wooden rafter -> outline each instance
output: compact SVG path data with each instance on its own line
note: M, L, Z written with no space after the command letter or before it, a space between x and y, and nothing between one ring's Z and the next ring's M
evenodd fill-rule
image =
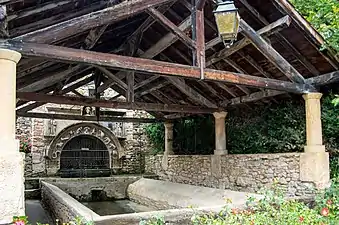
M43 119L64 120L68 120L89 121L97 121L97 117L95 116L86 116L70 114L65 114L45 113L33 113L31 112L27 113L23 113L17 112L17 116L21 117L38 118ZM105 116L101 116L99 121L118 122L139 123L154 123L161 122L161 120L155 119L141 118L123 117Z
M284 36L277 32L276 35L281 41L281 44L287 49L289 49L294 56L314 75L319 75L319 71L315 68L311 62L309 61L287 40ZM249 4L247 0L240 0L240 1L248 10L250 12L263 24L266 26L270 23L253 7Z
M69 105L83 105L95 107L108 108L113 108L133 110L140 110L166 112L173 112L194 113L192 114L200 113L198 114L212 113L217 109L192 106L184 105L178 105L174 104L170 105L147 103L136 102L132 103L124 102L115 102L107 100L100 99L86 98L75 97L69 96L61 96L42 94L38 93L24 92L17 92L17 97L22 100L39 102L48 103L62 104Z
M107 24L123 20L133 15L140 13L144 11L150 7L155 7L169 2L173 0L130 0L107 8L102 10L97 11L66 21L26 34L20 36L15 38L15 40L35 42L42 43L50 43L70 36L87 30L93 28Z
M165 27L168 29L181 40L184 44L188 46L189 48L194 49L196 48L196 43L190 38L180 29L173 23L168 19L161 13L157 10L153 8L150 8L147 10L150 15Z
M252 43L251 42L248 38L244 38L238 41L229 48L227 49L223 49L209 57L206 62L206 66L209 66L216 62L220 61L224 58L233 54L234 53ZM291 19L287 16L285 16L270 24L258 30L257 33L259 35L270 35L274 33L279 31L285 27L290 25L291 21Z

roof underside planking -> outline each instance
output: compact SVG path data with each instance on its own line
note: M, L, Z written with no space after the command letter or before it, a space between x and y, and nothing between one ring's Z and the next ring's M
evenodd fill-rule
M17 68L18 114L25 116L26 112L46 103L58 103L62 101L69 104L108 108L145 109L158 118L175 118L196 113L208 113L237 105L249 107L279 98L291 96L287 92L300 94L315 91L318 86L338 81L339 64L333 51L319 51L323 41L319 34L304 20L300 16L286 0L235 0L241 17L241 31L236 42L228 49L220 42L213 14L216 5L213 0L198 1L200 11L191 6L191 0L106 0L23 0L1 1L2 7L7 12L7 19L2 19L0 47L20 51L24 56ZM70 92L94 80L98 93L111 88L126 98L126 103L117 103L112 100L87 99L68 96ZM26 105L29 101L37 102ZM192 25L197 21L197 26Z

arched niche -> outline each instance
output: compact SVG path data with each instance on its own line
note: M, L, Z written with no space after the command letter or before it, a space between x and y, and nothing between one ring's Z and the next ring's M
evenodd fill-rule
M67 127L61 131L58 135L54 137L47 149L46 156L46 169L48 175L53 175L57 174L60 169L60 157L63 150L70 144L72 140L76 140L76 138L85 136L94 138L104 144L109 154L109 165L110 169L121 168L121 164L120 160L125 154L124 150L119 141L117 137L108 129L98 124L92 123L78 123Z

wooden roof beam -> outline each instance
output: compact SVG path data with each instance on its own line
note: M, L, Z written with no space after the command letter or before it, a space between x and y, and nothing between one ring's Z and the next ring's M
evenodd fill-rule
M62 94L61 95L69 93L69 92L74 90L85 85L94 80L93 76L90 76L75 83L61 90L58 94ZM26 112L34 109L44 104L45 103L36 102L34 103L33 103L24 107L17 109L17 112Z
M257 34L255 30L247 24L244 20L240 20L240 27L242 27L242 30L245 35L249 38L256 48L284 74L288 77L291 81L299 83L305 83L305 80L301 74L285 59L270 45L266 42L264 38Z
M17 112L17 116L21 117L38 118L43 119L64 120L68 120L89 121L97 122L98 118L95 116L86 116L70 114L71 115L65 114L45 113L33 113L31 112L27 113L23 113ZM139 118L124 117L108 116L100 116L100 117L99 121L116 122L140 123L155 123L160 122L162 121L157 119Z
M248 38L243 38L235 43L229 48L225 48L214 54L208 58L206 62L206 66L209 66L216 62L220 61L224 58L233 54L234 53L252 43L251 42ZM258 30L256 34L261 35L267 36L279 31L285 27L290 25L291 21L292 20L288 17L290 16L285 16L270 24Z
M43 44L28 43L8 41L0 41L0 47L17 51L27 56L35 56L64 61L72 63L80 63L98 66L104 66L112 68L118 68L123 70L154 74L168 77L175 76L196 79L200 79L200 68L186 65L165 62L147 59L138 58L104 53L94 52L78 49L73 49L59 46L55 46ZM296 84L289 82L278 80L258 77L249 75L217 70L205 69L204 76L204 80L217 81L227 83L251 86L261 88L273 89L296 93L305 93L315 91L314 87L308 84Z
M281 40L281 44L287 49L290 49L292 53L313 75L319 75L319 72L312 63L296 49L284 36L279 33L276 33L276 36ZM240 0L241 3L256 17L259 21L265 25L265 26L269 24L269 22L253 7L249 4L247 0Z
M169 2L174 0L129 0L102 10L97 11L66 21L57 24L26 34L20 36L15 38L15 40L23 41L27 41L41 43L48 43L55 42L59 40L87 30L93 28L107 24L120 21L134 15L142 12L151 7L155 7Z
M153 8L149 8L147 11L151 16L166 28L172 32L175 35L188 47L192 49L195 49L196 47L196 43L190 38L180 29L166 17L161 13L157 10Z
M17 98L28 101L33 101L46 103L50 103L70 105L83 105L95 107L106 108L122 109L135 110L141 110L159 112L179 112L196 114L197 113L201 114L212 113L218 109L212 108L206 108L194 106L182 105L178 105L174 104L170 105L147 103L136 102L132 103L124 102L115 102L107 100L99 99L88 98L84 98L69 96L61 96L42 94L38 93L24 92L17 92Z

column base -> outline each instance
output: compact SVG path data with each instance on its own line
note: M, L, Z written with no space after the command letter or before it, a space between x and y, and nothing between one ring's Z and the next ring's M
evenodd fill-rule
M11 141L1 141L0 158L0 211L0 224L11 223L13 216L25 216L24 193L24 158L23 153L18 152L18 141L15 140Z
M302 153L300 156L300 179L301 181L312 182L315 184L318 189L323 189L329 186L330 184L330 177L329 158L329 154L326 152L305 152L307 153Z
M214 155L227 155L228 153L228 151L226 150L214 150Z
M318 153L316 152L321 153L322 153L326 152L325 147L324 145L308 145L304 146L304 149L305 153L311 152Z

